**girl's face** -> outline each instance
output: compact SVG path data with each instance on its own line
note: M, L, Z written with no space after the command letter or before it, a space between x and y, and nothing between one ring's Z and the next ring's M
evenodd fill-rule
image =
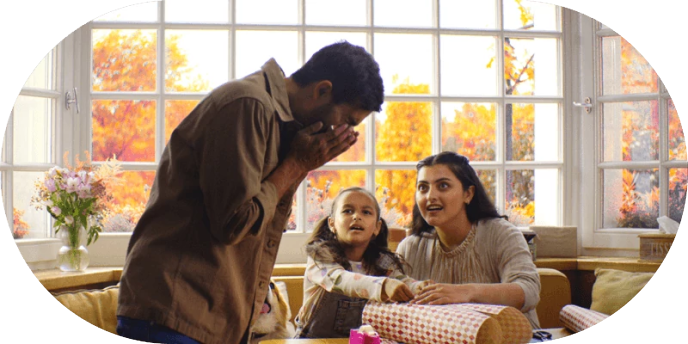
M350 191L341 195L337 201L334 209L334 213L329 217L328 222L329 228L335 233L340 243L345 247L367 247L370 242L373 235L378 235L381 228L381 222L376 210L375 201L368 195L364 193L356 191Z
M418 177L415 196L415 199L422 216L429 225L436 227L443 227L453 224L462 217L467 217L466 212L466 205L470 202L474 195L474 187L470 187L465 191L460 181L450 169L446 165L438 164L436 165L422 167L418 173Z

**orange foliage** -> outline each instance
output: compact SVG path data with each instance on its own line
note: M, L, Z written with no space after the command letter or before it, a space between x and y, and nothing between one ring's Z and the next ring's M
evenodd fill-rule
M618 226L624 228L658 228L659 224L656 220L659 215L659 189L657 185L652 185L651 190L646 193L636 191L636 180L643 172L639 173L635 171L624 169L622 172L622 201L619 210L621 215L617 220ZM655 176L650 176L653 180L657 180Z
M628 42L622 37L620 37L621 47L621 81L622 93L642 93L657 92L658 88L658 76L652 67L640 53Z
M468 157L470 161L495 161L496 125L496 108L494 104L489 104L489 108L484 104L480 104L464 103L460 110L455 108L455 117L450 121L443 119L442 124L442 150L453 151Z
M376 121L376 145L377 159L381 161L409 161L416 162L432 154L431 144L432 102L388 102L385 111L386 118L384 122ZM375 178L376 182L376 195L388 211L395 210L397 216L401 219L399 225L408 225L408 221L415 202L415 188L416 174L415 170L407 171L377 170ZM430 94L430 89L428 84L413 84L407 79L393 89L392 94Z
M13 208L13 229L12 231L14 239L20 239L24 237L29 231L29 225L23 220L23 216L25 211L17 209L18 208Z
M155 132L157 104L154 100L94 100L92 106L93 158L97 161L103 161L115 155L120 161L149 162L155 161ZM107 30L103 36L97 38L93 44L93 91L126 91L131 92L156 90L156 76L157 37L150 30ZM118 216L113 224L118 221L119 225L111 225L111 231L123 230L137 221L145 206L154 177L154 172L124 172L125 183L121 186L112 189L113 199L104 217L108 229L108 221ZM166 48L165 89L169 92L196 92L208 89L208 83L198 75L190 78L184 78L193 72L186 56L178 44L178 35L167 36L165 44ZM165 143L174 129L191 111L198 104L197 100L166 101L165 108Z

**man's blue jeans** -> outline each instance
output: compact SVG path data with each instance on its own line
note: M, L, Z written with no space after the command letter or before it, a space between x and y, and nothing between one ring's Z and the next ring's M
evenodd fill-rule
M153 322L149 321L133 319L127 317L117 316L118 321L116 330L118 335L131 339L147 342L171 344L200 344L199 342L189 337Z

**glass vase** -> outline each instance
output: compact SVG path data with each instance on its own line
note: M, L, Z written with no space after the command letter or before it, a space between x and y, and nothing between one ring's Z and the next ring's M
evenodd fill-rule
M61 226L58 236L62 242L62 247L58 250L57 260L60 270L65 271L83 271L88 267L90 260L89 261L88 251L83 244L86 239L86 233L83 226L73 227Z

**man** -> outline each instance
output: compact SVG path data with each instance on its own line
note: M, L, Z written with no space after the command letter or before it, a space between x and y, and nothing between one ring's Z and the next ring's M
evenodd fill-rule
M218 87L195 108L173 133L162 155L147 207L131 237L121 283L118 312L118 334L130 338L145 341L172 343L246 343L249 328L263 304L282 234L289 216L294 192L309 171L316 169L348 149L358 138L352 127L358 125L373 111L379 111L383 98L383 87L378 65L363 48L344 42L322 48L298 71L286 79L275 61L271 59L256 73Z

